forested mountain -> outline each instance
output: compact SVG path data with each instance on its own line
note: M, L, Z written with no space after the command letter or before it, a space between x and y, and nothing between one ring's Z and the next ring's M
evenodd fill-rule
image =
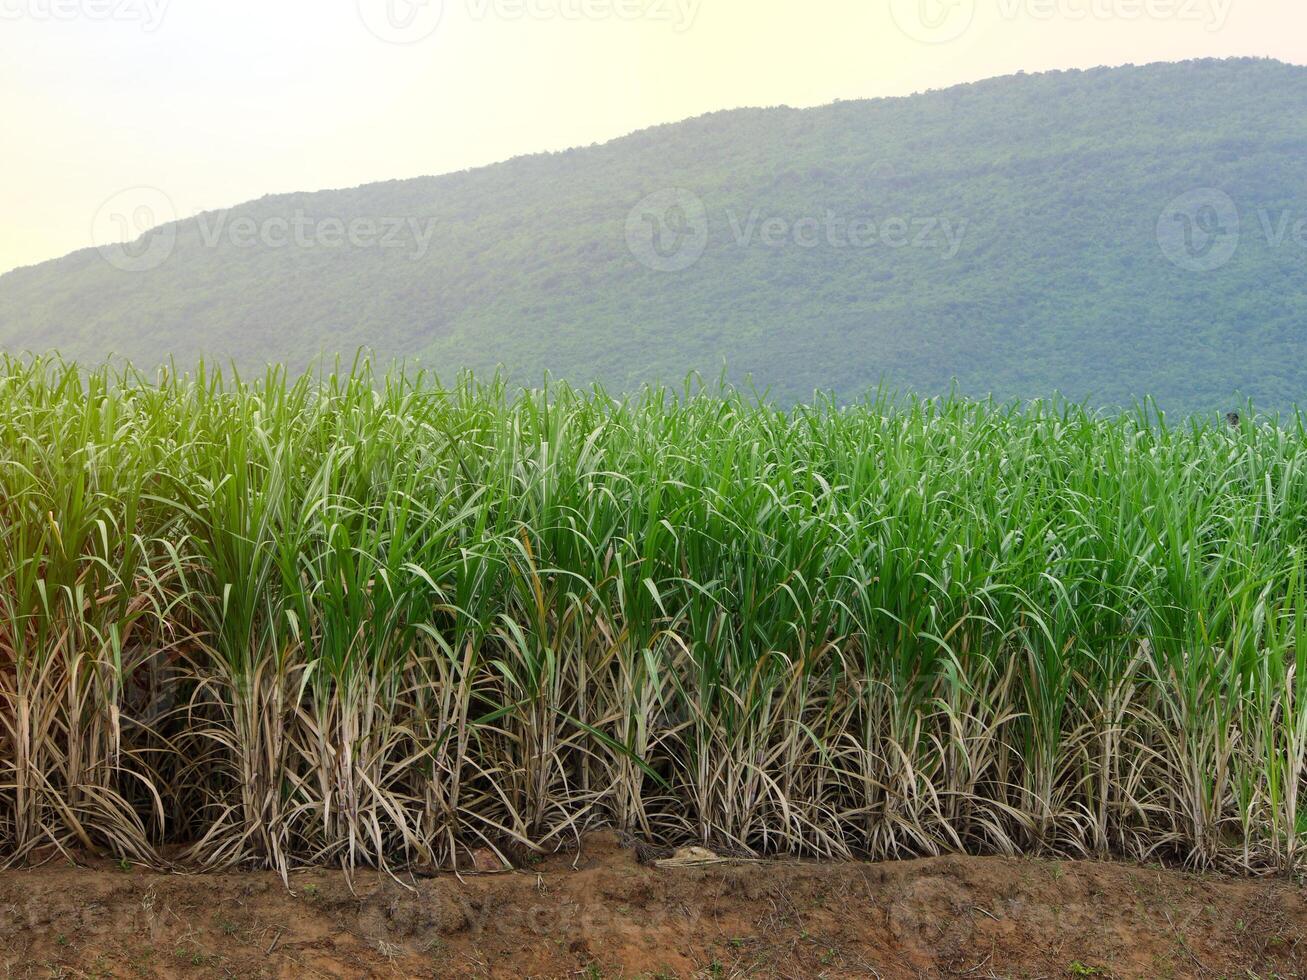
M503 366L516 381L536 382L545 374L626 389L651 380L679 381L690 370L745 377L787 402L826 388L848 398L877 383L934 393L956 381L964 392L1023 398L1057 391L1109 407L1152 393L1171 411L1215 411L1239 394L1275 409L1307 397L1307 69L1264 60L1234 60L1013 76L903 98L848 102L812 109L741 109L646 130L604 145L521 158L473 171L332 191L274 196L165 227L123 252L88 250L0 277L0 347L10 351L55 349L84 360L119 354L146 366L171 354L184 364L203 353L250 366L372 348L382 355L415 356L442 376Z

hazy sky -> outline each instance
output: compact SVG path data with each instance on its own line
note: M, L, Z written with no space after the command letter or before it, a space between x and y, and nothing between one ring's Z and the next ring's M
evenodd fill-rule
M894 95L1012 72L1215 56L1256 55L1307 63L1307 0L0 0L0 137L2 144L0 272L100 242L106 202L139 185L160 190L179 217L277 192L351 186L376 180L447 172L527 152L600 142L649 125L740 105L814 105L841 99Z

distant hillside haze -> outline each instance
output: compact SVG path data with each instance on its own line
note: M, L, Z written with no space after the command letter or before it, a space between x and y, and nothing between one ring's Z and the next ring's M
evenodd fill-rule
M415 359L441 376L504 369L514 381L533 385L549 375L621 391L652 381L680 382L690 371L751 381L783 402L807 399L819 388L852 399L879 383L903 390L1028 398L1057 392L1109 408L1152 394L1171 412L1224 412L1238 396L1275 410L1307 399L1307 68L1239 59L1014 76L898 99L720 112L587 148L526 157L469 172L267 198L159 228L127 247L87 250L0 277L0 349L51 350L92 362L117 354L146 367L172 356L183 366L204 354L249 368L371 350ZM145 213L125 201L124 228Z

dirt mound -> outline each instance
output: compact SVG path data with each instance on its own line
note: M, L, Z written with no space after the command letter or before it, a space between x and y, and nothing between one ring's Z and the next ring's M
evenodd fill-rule
M641 865L607 835L593 835L577 854L550 857L528 871L416 880L404 885L377 874L359 874L351 886L339 871L295 874L289 894L272 874L166 876L107 865L44 868L0 875L0 966L4 976L381 977L745 977L1120 976L1307 976L1307 893L1289 882L1237 880L1128 865L1022 859L954 857L886 864L827 864L769 861L668 868Z

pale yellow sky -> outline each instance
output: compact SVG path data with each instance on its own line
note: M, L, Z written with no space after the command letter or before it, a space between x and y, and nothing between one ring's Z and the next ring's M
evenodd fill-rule
M1011 72L1251 54L1307 64L1307 0L0 0L0 174L0 272L101 242L104 203L130 187L161 189L178 217L278 192L335 187L456 170L528 152L601 142L646 126L742 105L814 105L842 99L897 95Z

